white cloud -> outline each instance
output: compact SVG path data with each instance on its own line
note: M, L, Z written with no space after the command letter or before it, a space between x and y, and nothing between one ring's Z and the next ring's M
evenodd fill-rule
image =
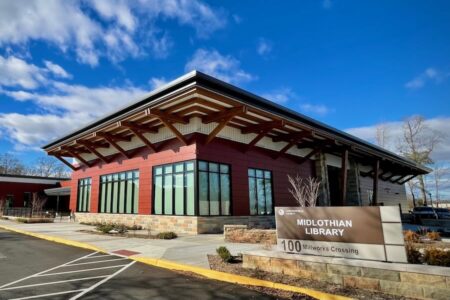
M260 39L259 39L257 47L257 53L262 56L265 56L271 53L273 47L271 42L266 39L262 38Z
M310 113L322 116L324 116L333 111L328 107L322 104L317 104L303 103L305 104L301 104L300 107L301 111L305 113Z
M280 104L284 104L288 102L290 100L296 96L290 88L281 88L267 93L263 93L262 96L263 97L276 103Z
M187 63L185 67L186 71L198 70L230 83L241 83L250 81L256 79L256 77L241 69L239 60L230 55L222 55L216 50L198 49Z
M446 75L434 68L427 68L426 70L419 75L414 78L406 83L405 87L412 90L417 89L423 88L427 83L431 81L432 82L438 83L445 79L448 75Z
M69 78L73 77L68 73L60 66L51 62L52 61L45 60L44 63L47 69L51 72L56 76L62 78Z
M153 90L158 88L164 85L169 81L165 79L167 78L161 77L152 77L149 81L149 83L151 87Z
M448 127L450 123L450 117L438 117L425 120L425 125L431 129L443 133L443 138L432 153L432 158L436 161L445 161L450 163L450 136L448 133ZM403 132L402 130L403 122L397 121L399 122L390 122L382 123L385 129L386 135L386 144L385 148L392 151L397 152L398 147L398 143L403 137ZM359 127L347 129L346 132L352 134L370 142L375 143L376 141L377 124L369 126Z
M136 100L148 91L133 86L117 87L89 87L81 85L71 85L60 82L53 82L48 92L29 92L20 90L16 91L1 90L0 92L18 101L31 101L35 103L44 114L24 114L14 113L0 114L0 129L15 145L21 149L34 149L51 140L79 127L116 109Z
M21 87L27 89L34 89L42 85L48 84L50 74L61 78L71 78L71 75L65 71L62 67L49 61L44 61L45 67L39 67L33 64L31 64L20 58L13 56L4 57L0 55L0 86Z
M225 26L226 18L223 13L197 0L149 0L127 1L120 0L108 1L95 0L85 1L29 0L25 4L20 1L0 1L0 46L5 47L26 45L31 41L44 41L54 45L65 53L75 53L78 61L93 66L98 65L100 57L105 57L114 62L120 61L130 56L134 57L145 54L148 50L157 57L166 57L171 44L164 26L160 26L159 22L164 22L172 20L184 25L194 28L198 37L207 37L213 32Z

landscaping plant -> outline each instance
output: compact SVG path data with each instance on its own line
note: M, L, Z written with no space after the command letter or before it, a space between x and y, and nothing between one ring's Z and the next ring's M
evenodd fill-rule
M434 265L439 266L450 267L450 251L448 251L434 247L429 247L425 250L424 257L424 262L428 264L429 265Z
M420 264L422 263L421 258L422 260L422 255L418 249L411 243L406 243L405 247L407 256L407 261L412 264Z
M420 240L420 235L415 232L410 230L406 230L405 232L404 230L404 238L405 242L410 243L418 243Z
M439 232L433 231L431 232L427 232L426 237L431 240L434 241L439 241L441 240L441 236L440 236Z
M219 256L220 256L223 261L227 263L232 261L233 259L233 258L230 252L226 247L222 246L218 248L217 247L216 251Z
M158 233L156 237L159 239L173 239L177 238L177 234L173 232L162 232Z

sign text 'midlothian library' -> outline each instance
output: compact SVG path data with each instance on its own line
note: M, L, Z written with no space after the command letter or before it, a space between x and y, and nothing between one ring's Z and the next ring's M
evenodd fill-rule
M391 206L385 207L277 207L275 211L277 228L278 250L294 253L342 257L385 261L406 262L406 256L404 246L399 207Z

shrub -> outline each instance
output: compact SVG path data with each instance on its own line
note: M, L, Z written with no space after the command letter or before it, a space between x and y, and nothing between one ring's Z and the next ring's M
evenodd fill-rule
M128 232L126 231L128 230L126 225L122 224L114 224L113 226L113 230L114 230L121 234Z
M162 232L158 233L156 237L159 239L173 239L177 238L177 234L173 232Z
M418 249L411 243L407 243L405 247L406 251L407 257L408 262L412 264L421 264L421 261L422 255Z
M450 267L450 251L448 251L441 249L433 247L428 247L425 251L424 258L424 262L428 264L429 265L434 265L439 266Z
M432 232L428 232L426 235L426 237L433 241L439 241L441 240L441 236L440 236L439 232L434 231Z
M54 221L54 219L50 218L17 218L16 221L22 223L53 223Z
M225 262L230 262L234 259L233 258L230 252L226 247L222 246L216 249L217 254L221 257L221 259Z
M409 230L405 231L404 232L404 240L408 243L418 243L420 240L420 236L416 232Z
M97 230L104 233L108 233L112 230L114 229L114 225L112 224L98 224L96 227Z

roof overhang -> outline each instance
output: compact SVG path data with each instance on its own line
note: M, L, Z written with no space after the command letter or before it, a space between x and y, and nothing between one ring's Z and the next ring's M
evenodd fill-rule
M108 163L117 155L122 155L128 158L132 157L136 147L147 147L154 151L158 151L158 134L164 130L170 132L172 138L177 138L184 144L189 144L181 127L190 125L193 118L200 119L202 126L210 128L207 134L206 143L210 142L226 127L247 137L245 142L249 148L257 146L265 140L273 144L279 155L286 153L300 156L300 161L315 154L317 150L338 154L345 149L368 165L373 161L379 161L383 169L388 170L384 174L395 180L411 175L428 174L431 170L405 158L346 133L236 87L197 71L193 71L152 92L139 100L56 140L43 147L50 155L54 155L68 165L75 169L73 165L67 162L63 157L73 157L86 166L92 166L99 162ZM293 151L294 148L312 150L308 151ZM391 174L394 167L397 174Z

